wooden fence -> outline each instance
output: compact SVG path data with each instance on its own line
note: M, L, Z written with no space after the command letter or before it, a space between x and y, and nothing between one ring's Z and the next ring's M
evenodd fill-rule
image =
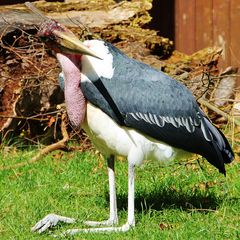
M223 67L231 65L240 67L240 0L175 0L174 5L174 26L175 24L174 34L175 48L180 51L190 54L198 50L208 46L221 46L223 49L223 62L221 63Z

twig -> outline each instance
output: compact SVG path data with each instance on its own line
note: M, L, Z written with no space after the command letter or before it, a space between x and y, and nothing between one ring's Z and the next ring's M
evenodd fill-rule
M21 119L28 120L43 121L49 121L49 118L42 118L28 117L19 116L9 115L0 115L0 118L6 118Z
M46 16L45 16L43 12L36 8L33 4L29 2L25 2L25 6L29 8L31 11L39 16L43 19L45 20L49 20L50 19Z
M236 103L240 102L240 100L236 99L224 98L212 98L208 101L211 102L213 102L219 100L233 102L238 102Z
M66 143L69 139L69 136L67 130L66 117L66 113L63 113L62 115L61 130L63 137L60 141L57 142L47 146L41 150L40 150L38 154L28 161L24 162L21 162L14 165L2 167L0 167L0 170L7 170L14 169L37 162L39 160L45 155L53 151L60 149L66 148Z
M5 45L1 42L0 41L0 45L2 48L14 53L15 54L21 59L25 61L34 67L38 72L38 73L42 73L42 70L36 66L33 62L27 59L27 57L24 57L16 51L14 47L9 47Z
M43 116L48 116L53 114L57 114L61 112L62 112L62 107L63 109L65 105L64 103L62 104L58 104L57 107L58 110L50 112L37 114L29 117L23 116L6 115L1 115L0 113L0 118L9 118L20 119L27 120L44 121L49 121L49 118L43 118Z
M211 110L215 112L223 117L227 120L231 121L232 122L238 126L240 126L240 120L236 119L228 114L217 108L217 107L202 99L198 99L198 102L203 105L210 109Z
M213 76L211 77L213 80L218 79L229 77L239 77L240 75L238 74L225 74L227 75Z

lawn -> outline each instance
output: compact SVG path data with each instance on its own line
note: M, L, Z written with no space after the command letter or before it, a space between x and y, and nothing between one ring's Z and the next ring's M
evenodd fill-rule
M185 162L176 162L163 166L156 162L147 162L141 167L136 169L136 228L126 233L96 234L87 234L77 235L72 239L214 239L240 239L240 164L236 162L228 166L226 178L201 158L200 165L197 160ZM36 222L49 213L55 213L71 217L78 218L78 222L72 225L61 225L51 231L56 235L69 228L83 227L82 220L102 220L108 218L108 184L106 164L103 159L89 152L70 152L66 153L55 152L43 158L35 164L30 164L20 168L0 171L0 239L53 239L49 233L43 234L32 233L30 229ZM120 159L116 164L117 186L120 224L126 222L127 182L127 163ZM1 166L13 165L31 158L36 153L38 149L29 149L17 150L11 146L6 153L6 149L2 150L0 160Z

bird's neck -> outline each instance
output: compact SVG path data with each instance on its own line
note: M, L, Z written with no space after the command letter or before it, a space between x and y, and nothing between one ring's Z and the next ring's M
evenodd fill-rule
M80 87L81 81L81 71L80 73L81 66L79 66L80 60L79 61L79 56L73 55L65 55L58 53L57 56L59 62L61 66L64 76L64 90L65 100L67 111L71 124L75 127L79 127L84 120L85 116L86 108L86 100L82 92Z

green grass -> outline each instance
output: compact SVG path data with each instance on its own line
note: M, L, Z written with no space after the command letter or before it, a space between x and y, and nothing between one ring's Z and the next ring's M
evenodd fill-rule
M234 163L227 167L228 174L226 178L204 161L201 161L201 168L197 162L192 162L188 164L173 163L163 166L155 162L148 162L136 170L136 228L126 233L96 234L86 234L78 235L73 239L213 239L240 239L240 223L239 219L240 207L240 163ZM82 220L102 220L108 218L108 183L106 165L104 161L89 153L74 152L61 154L57 153L50 154L37 163L13 170L6 170L0 171L0 239L51 239L50 234L41 234L33 233L29 230L36 222L49 213L55 213L79 219L78 223L71 225L64 225L54 228L53 233L60 233L68 228L83 227ZM126 222L127 196L127 164L123 161L117 161L116 166L118 199L120 224ZM29 150L16 151L12 150L8 153L1 153L0 166L12 165L18 162L25 161L34 155L35 150Z

